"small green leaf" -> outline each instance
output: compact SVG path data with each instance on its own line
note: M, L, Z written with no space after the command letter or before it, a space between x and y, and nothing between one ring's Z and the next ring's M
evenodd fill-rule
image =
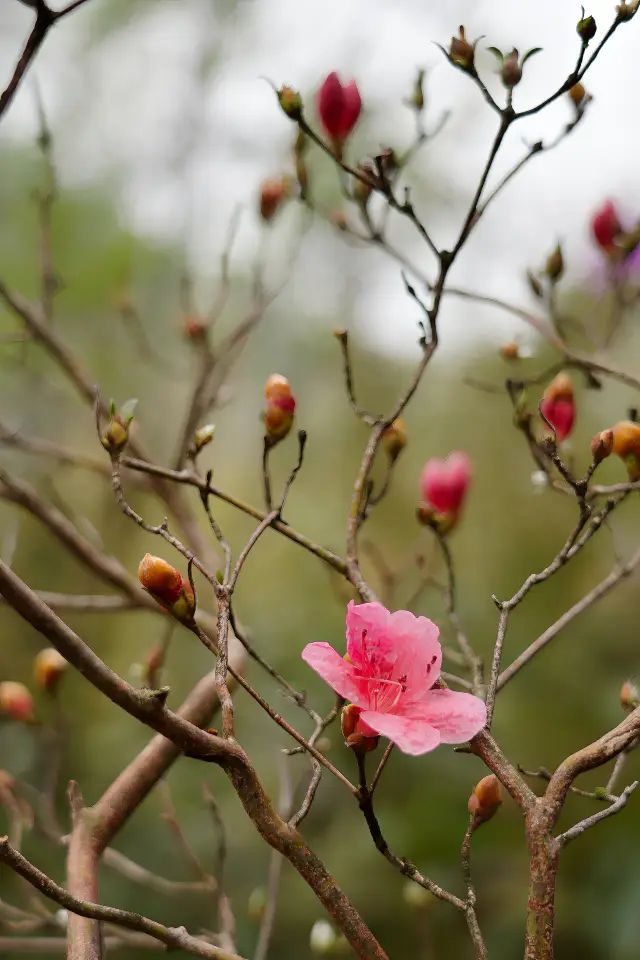
M523 66L529 58L542 51L543 48L539 47L536 47L531 49L525 53L522 59L521 64Z
M138 402L138 398L131 398L123 404L120 411L120 415L126 426L130 424L134 418L135 412Z
M501 65L504 60L504 55L496 46L491 46L487 48L488 52L492 53L496 58Z
M117 408L116 403L114 399L110 399L109 410L109 414L112 419L115 416Z

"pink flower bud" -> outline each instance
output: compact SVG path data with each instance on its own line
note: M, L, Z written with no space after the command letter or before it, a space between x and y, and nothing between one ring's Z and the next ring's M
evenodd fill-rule
M196 607L195 596L191 584L173 567L161 558L146 554L139 565L138 572L138 578L143 587L170 612L179 621L187 624L192 622Z
M37 686L41 689L50 693L54 693L62 676L68 667L67 660L54 648L45 648L38 653L34 660L34 676Z
M540 409L542 414L555 430L556 437L558 442L564 441L572 432L575 421L576 411L572 381L566 373L559 373L547 387L540 404Z
M448 529L452 527L460 513L471 478L471 463L466 453L458 451L451 454L444 460L433 458L426 462L420 477L420 488L422 503L422 512L427 516L432 512L445 517L449 520Z
M347 138L354 129L361 111L361 97L354 79L343 86L336 72L332 72L324 81L319 91L318 98L318 109L321 123L328 136L333 142L336 147L341 148Z
M620 691L620 703L623 709L627 712L631 712L640 705L640 693L635 683L630 680L626 680L623 684Z
M607 200L596 212L593 217L591 223L591 228L593 236L596 242L605 252L609 253L614 249L616 240L622 232L622 227L613 201Z
M266 435L270 442L274 444L285 438L289 432L293 424L296 402L291 390L289 382L285 377L279 374L273 374L267 381L265 389L266 403L263 417Z
M32 723L34 719L34 708L32 695L24 684L11 681L0 682L0 712L15 721L25 723Z
M262 182L260 194L260 214L263 220L270 222L287 199L291 196L292 188L292 183L290 178L286 177L274 177Z

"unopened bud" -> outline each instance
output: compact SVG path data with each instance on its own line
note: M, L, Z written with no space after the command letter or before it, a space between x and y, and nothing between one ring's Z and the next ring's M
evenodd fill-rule
M502 802L501 787L500 782L495 775L491 774L478 781L468 801L468 811L477 823L486 822L494 816Z
M579 21L576 27L577 32L584 44L587 45L597 32L597 27L596 22L593 16L586 16Z
M181 321L182 331L186 339L193 343L198 344L202 343L206 339L208 328L208 324L198 315L194 313L188 313L183 316Z
M247 911L250 918L259 922L264 915L267 902L267 896L264 887L259 887L252 890L248 900Z
M581 105L586 95L585 88L582 83L578 82L569 89L568 94L570 98L576 107Z
M101 438L101 442L105 449L113 456L121 452L128 442L129 430L134 417L137 399L130 399L117 411L115 404L112 400L110 407L110 419L104 434Z
M614 435L612 429L607 429L594 436L592 439L590 447L592 456L594 463L599 464L613 452Z
M260 199L260 214L263 220L270 222L282 206L285 201L290 197L292 190L292 183L290 178L282 176L267 179L261 184Z
M541 299L544 294L542 286L537 278L531 271L527 271L527 280L530 288L532 292L536 298Z
M388 457L392 464L398 457L407 444L407 431L405 422L400 418L396 418L384 431L381 438Z
M24 684L11 681L0 682L0 712L15 721L25 723L32 723L34 719L34 708L32 695Z
M626 712L630 712L640 706L640 692L635 683L630 680L626 680L622 685L620 692L620 703L622 707Z
M34 676L37 687L50 693L54 693L62 676L66 671L68 667L68 661L54 648L45 648L38 653L34 660Z
M640 424L633 421L623 421L616 424L613 428L613 452L623 460L627 469L629 480L634 481L640 480Z
M555 283L561 278L564 271L564 262L561 248L559 243L547 260L545 270L545 272L552 282Z
M449 58L452 63L465 71L470 72L474 71L475 44L472 44L466 39L464 26L459 26L459 33L458 37L452 37L449 50Z
M408 102L409 105L419 112L423 110L425 102L424 93L424 85L425 69L419 69L416 78L412 94Z
M514 48L511 53L504 58L500 74L502 81L507 88L512 88L518 84L522 78L522 67L519 61L519 55L518 50Z
M265 389L266 403L263 417L265 428L265 433L270 443L274 444L285 438L290 431L293 424L296 404L289 382L285 377L279 374L273 374L267 381Z
M288 86L282 86L277 93L279 103L284 113L292 120L297 121L302 118L303 104L302 99L299 92Z
M191 446L188 454L192 457L196 456L201 450L213 440L215 429L215 424L207 424L197 429L194 433Z
M186 624L192 623L196 607L194 591L189 581L185 578L173 567L161 558L146 554L139 565L138 572L138 578L143 587L179 621Z
M622 3L616 7L617 16L619 21L624 22L631 20L637 11L639 4L639 0L634 0L630 3Z

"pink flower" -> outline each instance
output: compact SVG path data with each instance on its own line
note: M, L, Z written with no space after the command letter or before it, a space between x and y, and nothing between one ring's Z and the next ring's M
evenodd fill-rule
M328 643L320 642L306 645L301 657L341 696L361 709L357 731L366 736L382 735L395 743L403 752L418 755L432 750L442 743L464 743L481 730L486 720L486 709L483 701L473 695L442 689L432 689L439 676L442 658L438 627L425 617L416 617L408 611L390 612L378 603L367 603L356 606L352 600L348 607L346 620L347 658L343 657Z
M572 432L576 415L576 409L572 382L566 373L559 373L547 387L540 404L540 409L545 418L554 428L558 442L564 441Z
M607 200L603 204L594 214L591 223L591 228L593 236L597 244L607 253L611 252L614 248L615 241L623 230L616 208L612 200Z
M318 109L321 122L329 138L338 144L342 144L352 131L356 124L361 110L361 100L355 79L343 86L336 72L332 72L324 81L319 91L318 98Z
M471 478L471 461L464 452L456 451L443 460L432 458L425 464L420 479L420 489L422 501L436 513L450 516L456 518L462 507Z

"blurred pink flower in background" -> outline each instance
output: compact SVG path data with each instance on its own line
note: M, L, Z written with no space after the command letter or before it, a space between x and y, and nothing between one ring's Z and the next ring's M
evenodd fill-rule
M308 644L302 652L302 658L341 696L361 709L357 732L365 736L383 735L392 741L405 753L417 755L430 751L442 743L456 744L466 742L483 728L486 718L486 708L482 700L470 694L433 687L439 677L442 658L438 627L426 617L416 617L408 611L390 612L378 602L355 605L351 600L346 619L347 657L343 657L328 643L321 642Z

